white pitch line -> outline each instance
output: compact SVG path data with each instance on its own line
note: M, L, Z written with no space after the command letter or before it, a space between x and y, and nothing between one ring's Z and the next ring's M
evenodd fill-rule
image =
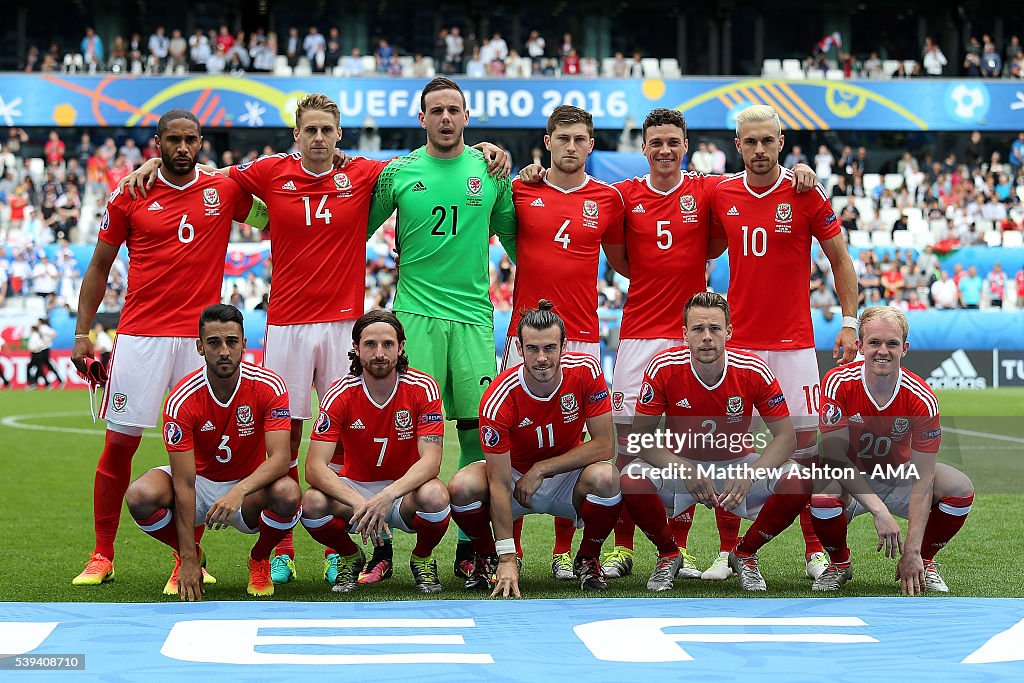
M991 439L994 440L1005 441L1013 443L1024 444L1024 438L1015 437L1001 434L992 434L972 431L954 428L944 427L942 431L964 435Z

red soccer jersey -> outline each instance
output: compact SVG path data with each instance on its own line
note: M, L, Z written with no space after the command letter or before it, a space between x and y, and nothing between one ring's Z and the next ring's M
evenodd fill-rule
M340 474L356 481L379 481L400 479L419 459L418 438L425 436L443 436L444 424L439 389L435 380L425 373L410 369L400 374L394 393L383 405L377 405L369 395L360 376L347 375L336 381L326 393L321 403L319 416L312 430L311 439L315 441L341 442L344 453L344 464Z
M822 434L845 428L849 429L848 459L862 471L870 472L875 465L898 465L910 461L911 450L931 454L938 453L941 436L938 400L931 388L917 375L903 368L893 397L883 406L877 405L866 389L863 360L831 369L823 378L819 423Z
M364 310L366 247L366 228L374 185L387 162L355 157L342 169L315 174L303 168L300 153L264 156L251 163L232 167L229 174L244 188L267 203L271 230L271 248L275 265L267 324L284 325L332 322L359 318Z
M720 178L684 172L679 185L666 193L651 187L649 176L622 181L614 185L622 194L625 204L625 243L630 263L631 277L620 329L620 337L633 339L680 338L683 334L683 309L693 294L706 290L705 272L710 232L710 205L708 194Z
M161 172L147 197L132 199L128 193L115 191L110 198L100 226L99 239L115 247L126 242L130 258L127 294L117 332L139 336L164 336L195 337L198 317L204 308L220 301L227 247L233 220L243 221L252 208L252 197L231 180L218 173L209 173L196 169L196 178L181 188L166 183Z
M798 194L792 186L793 173L788 169L783 169L775 185L758 193L748 186L745 172L726 177L712 192L713 232L728 238L730 277L728 295L734 331L730 346L760 350L793 350L815 347L810 312L809 286L812 236L822 242L840 234L840 227L828 198L820 184L812 191Z
M513 198L518 224L516 236L517 256L515 286L513 292L513 312L508 331L509 337L516 333L522 308L535 308L541 298L551 300L565 323L568 341L599 342L596 287L602 240L622 244L623 199L617 189L587 175L583 184L572 190L563 190L545 181L538 184L528 184L517 180L513 182Z
M777 380L766 363L753 353L725 350L726 366L722 379L713 386L706 386L693 369L689 347L680 346L660 352L649 363L640 389L636 410L641 415L667 415L666 428L684 440L676 455L699 461L724 461L739 458L755 451L749 430L754 407L768 423L789 416L784 395Z
M609 412L611 408L606 381L598 361L587 354L565 353L561 359L562 380L559 388L546 398L535 397L526 386L522 364L504 371L491 383L481 399L481 440L485 454L511 453L511 467L524 474L537 462L564 454L580 443L586 419Z
M230 481L243 479L253 473L266 458L265 433L273 431L290 431L290 416L287 390L283 380L272 371L243 362L241 366L239 385L227 403L222 405L213 394L208 381L205 366L184 377L170 394L165 405L163 436L168 453L195 450L196 474L214 481Z

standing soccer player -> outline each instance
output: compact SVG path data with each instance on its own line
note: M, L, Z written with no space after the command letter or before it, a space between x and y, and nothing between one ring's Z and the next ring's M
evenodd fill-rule
M718 293L704 292L694 295L684 309L686 344L655 355L645 372L637 404L636 437L652 436L664 414L666 434L675 437L669 450L662 448L640 449L640 458L624 468L621 482L624 499L635 522L658 549L659 556L647 586L652 591L670 591L683 558L668 526L666 512L673 517L697 503L723 509L755 522L727 556L731 568L739 577L741 588L750 591L766 591L756 552L760 547L787 528L807 505L811 490L811 480L800 480L796 463L791 460L797 440L781 388L767 365L753 354L725 349L733 331L728 302ZM755 449L757 440L749 431L754 409L758 409L773 436L759 454ZM717 466L709 477L700 466ZM756 478L760 469L773 473L766 478ZM665 476L664 472L675 472L678 476Z
M442 590L432 552L446 532L450 517L447 488L439 479L443 444L443 417L438 384L427 375L410 367L404 352L406 338L401 324L391 312L371 311L356 321L353 331L351 372L334 383L322 401L306 463L306 480L310 485L303 497L303 525L316 540L339 552L338 575L333 588L334 592L352 592L358 584L364 556L348 535L349 528L378 544L382 542L389 526L418 536L409 562L417 589L427 594ZM343 468L331 462L338 442L346 453ZM381 579L392 576L391 560L381 560Z
M288 476L288 445L289 415L287 389L282 379L269 370L242 362L245 345L242 314L232 305L216 304L204 310L199 321L199 337L196 347L206 366L187 375L170 394L165 407L163 435L171 465L154 468L131 484L125 497L132 516L143 531L171 547L181 564L164 589L165 594L178 594L183 602L202 599L202 566L206 562L194 538L194 527L204 524L214 530L231 526L247 534L259 534L248 558L249 579L247 591L252 596L271 597L275 591L270 576L270 552L301 516L299 485Z
M196 169L196 157L203 141L198 120L193 113L179 109L165 113L158 122L156 139L164 165L148 198L133 199L120 191L111 195L101 224L96 248L82 282L72 357L77 369L85 374L85 359L94 355L89 332L106 288L107 275L122 243L127 245L130 258L128 290L118 329L100 415L107 423L104 448L100 457L94 482L94 516L96 545L84 571L73 580L73 585L97 585L113 578L114 544L123 497L130 481L132 459L140 443L143 430L158 424L164 392L202 363L194 352L195 322L203 308L220 300L225 254L233 220L261 227L266 225L265 207L228 178Z
M817 239L831 266L843 314L843 325L834 343L833 358L842 351L841 364L855 359L857 288L855 271L829 199L819 184L812 193L798 194L791 188L792 171L779 166L779 156L784 144L779 117L771 106L753 105L736 115L736 148L744 160L745 170L721 180L711 195L715 240L712 256L728 245L730 273L728 295L736 323L730 347L751 351L764 359L781 383L796 428L798 442L794 460L805 465L817 459L817 418L820 392L809 299L809 286L812 238ZM805 542L806 576L817 579L829 563L814 533L809 508L800 515Z
M594 146L592 115L579 108L562 104L555 108L548 120L544 144L551 154L551 168L539 183L527 183L517 179L512 186L518 227L516 239L518 256L511 317L501 370L506 370L523 362L515 340L522 309L542 298L550 299L566 325L567 351L586 354L600 360L599 322L597 316L597 293L593 284L597 281L602 244L607 252L621 253L623 201L619 191L587 174L585 170L586 161ZM569 520L556 518L552 570L557 579L573 580L571 545L575 525ZM515 536L518 545L522 525L517 523Z
M909 348L907 341L909 326L905 314L894 307L868 307L861 316L857 346L865 359L827 372L823 382L820 423L825 464L848 471L850 478L834 481L810 502L814 528L829 553L831 562L811 587L815 591L837 591L853 577L847 534L847 523L858 514L871 513L879 539L877 548L893 559L899 553L897 572L904 595L916 595L925 591L948 592L948 587L936 569L935 555L962 527L974 501L973 484L964 473L936 461L941 435L938 399L925 381L900 365ZM903 517L909 522L905 541L892 515Z
M422 90L420 124L427 132L427 145L391 162L378 180L367 232L372 233L394 210L398 211L396 246L399 258L399 278L393 307L409 336L406 351L412 365L436 379L440 387L446 418L455 420L460 444L460 467L483 458L478 432L480 397L496 373L493 333L493 307L488 296L490 235L497 234L510 257L514 259L516 222L510 182L506 179L496 180L488 175L484 155L465 145L463 134L470 117L463 92L456 82L438 77L429 82ZM461 542L456 560L456 574L464 576L458 565L473 553L468 542Z
M573 568L583 590L607 590L598 557L604 540L612 530L622 504L616 468L609 461L613 454L614 435L607 388L599 362L590 355L565 353L566 329L549 301L541 300L537 309L530 310L520 318L517 342L524 364L502 372L487 389L482 400L480 436L487 462L471 463L459 471L449 483L453 518L471 540L475 549L474 570L464 586L468 589L490 588L496 570L495 586L492 595L519 596L515 543L512 538L513 520L530 513L549 514L578 521L584 527L583 538ZM584 426L592 438L581 443Z

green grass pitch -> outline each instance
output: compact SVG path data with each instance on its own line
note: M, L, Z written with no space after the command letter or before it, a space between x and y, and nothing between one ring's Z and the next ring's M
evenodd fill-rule
M0 452L3 458L3 482L0 506L4 540L0 552L0 600L49 602L78 601L117 602L168 601L160 592L172 566L168 548L140 532L124 510L116 544L116 579L100 587L74 588L69 582L82 568L93 543L91 490L95 464L103 443L103 425L90 422L85 392L0 392ZM941 571L955 596L1024 597L1024 581L1010 559L1024 534L1024 496L1018 488L1023 483L1024 390L940 392L945 428L942 459L970 473L979 492L965 529L938 555ZM414 538L398 532L395 539L396 577L382 585L344 596L331 593L322 579L322 550L300 526L296 528L298 579L278 588L274 600L410 600L422 597L414 590L407 562ZM253 539L227 529L205 534L204 543L217 584L208 588L207 600L246 600L246 553ZM869 516L861 516L851 524L850 535L856 577L843 591L844 596L892 596L899 592L893 578L895 563L874 553L874 530ZM573 583L558 583L550 577L551 518L531 515L525 524L526 567L520 584L525 598L579 597L583 595ZM762 549L762 569L769 587L767 597L811 597L810 581L803 576L802 537L794 526ZM648 597L644 586L656 556L650 543L637 532L637 565L632 577L612 582L607 597ZM712 511L699 508L688 545L703 569L713 558L719 544ZM482 594L464 592L451 572L455 531L454 523L436 554L445 587L439 598L481 598ZM735 579L719 584L680 580L668 595L675 597L743 597ZM133 465L133 477L167 460L157 430L149 430ZM457 442L451 433L446 441L444 479L450 478L456 459Z

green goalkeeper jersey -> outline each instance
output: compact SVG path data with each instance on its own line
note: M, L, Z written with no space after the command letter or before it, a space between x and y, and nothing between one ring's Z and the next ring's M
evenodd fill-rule
M442 159L429 156L423 147L392 161L377 179L367 231L371 235L397 208L396 245L399 257L399 275L393 310L489 327L493 325L493 308L489 295L489 239L495 233L511 258L515 259L516 218L509 178L496 180L489 176L483 153L468 146L458 158Z

